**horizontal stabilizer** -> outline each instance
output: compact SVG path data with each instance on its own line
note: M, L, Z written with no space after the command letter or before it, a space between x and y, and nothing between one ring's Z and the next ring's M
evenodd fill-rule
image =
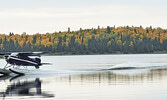
M52 65L52 63L40 63L43 65Z

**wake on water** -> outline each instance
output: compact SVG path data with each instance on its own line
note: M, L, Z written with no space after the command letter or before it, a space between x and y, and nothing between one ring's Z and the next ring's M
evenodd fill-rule
M59 70L53 69L55 70L51 69L44 69L40 68L42 69L29 70L27 74L30 75L38 75L42 76L41 75L43 76L52 75L50 76L55 75L53 76L57 75L61 75L76 74L80 74L92 72L107 71L119 71L128 70L130 73L130 71L139 70L144 70L159 69L167 68L167 63L125 63L123 64L118 64L108 68L104 69L103 70L103 65L102 67L97 69L98 68L92 69L85 69L71 70L67 69L69 70Z
M25 76L28 78L37 77L47 77L67 75L78 74L82 74L98 72L103 72L108 71L119 74L136 74L154 69L163 69L167 68L167 63L126 63L122 64L118 64L105 69L103 69L103 65L100 69L94 68L96 69L87 69L71 70L63 70L51 69L53 68L49 69L42 69L44 68L38 69L30 69L26 70L26 74L24 77L25 79ZM25 70L20 69L18 71L22 72Z
M167 67L167 63L122 63L124 64L119 64L113 65L107 68L103 68L103 64L101 67L102 68L87 69L83 69L75 70L74 72L75 74L80 73L80 74L83 73L81 74L100 72L104 72L108 71L106 72L111 72L119 74L126 74L131 75L138 74L150 71L154 69L166 69Z
M167 68L167 63L123 63L125 64L120 64L116 65L109 69L110 70L125 70L138 69L155 69L159 68L157 69L162 68Z

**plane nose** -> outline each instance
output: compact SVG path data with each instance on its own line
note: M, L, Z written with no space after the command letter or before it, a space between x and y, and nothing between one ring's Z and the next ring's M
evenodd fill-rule
M4 55L4 58L7 59L8 59L8 55Z

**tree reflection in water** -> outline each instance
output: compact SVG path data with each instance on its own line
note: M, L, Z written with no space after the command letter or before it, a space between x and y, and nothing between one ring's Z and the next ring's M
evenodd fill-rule
M92 83L90 84L95 83L103 84L107 83L109 85L122 85L128 83L133 83L154 82L158 82L162 80L167 78L167 68L163 68L161 69L148 69L150 70L137 69L119 70L107 70L98 72L93 72L82 74L73 75L58 77L56 78L56 82L70 82L68 83L72 84L76 82L80 82L82 84L87 83L85 84Z
M146 86L149 86L151 82L152 83L156 83L167 82L167 68L162 68L160 69L136 69L118 70L92 71L84 73L76 74L63 75L52 77L46 76L48 77L43 79L41 78L43 77L37 78L33 81L19 81L15 83L11 82L10 83L4 91L0 93L1 97L14 96L20 96L18 97L27 96L33 97L35 96L39 96L36 98L42 97L49 98L49 99L53 97L57 94L56 98L64 98L62 97L68 98L68 96L72 96L70 97L77 96L82 96L82 91L85 91L89 97L90 87L95 87L93 88L99 90L99 86L101 86L101 89L106 89L106 86L108 89L106 90L112 92L112 86L118 85L118 89L119 89L119 85L125 85L125 87L130 84L132 83L133 85L137 84L137 85L141 83L142 85L146 83ZM0 77L0 80L8 80L12 81L16 79L18 81L17 77L12 78L7 76L2 76L4 77ZM56 94L49 94L43 91L42 90L41 85L46 86L46 87L42 89L49 89L46 91L50 91ZM100 93L95 91L92 91L96 94ZM102 95L106 95L105 93ZM41 79L43 82L42 84ZM111 96L110 93L109 96Z

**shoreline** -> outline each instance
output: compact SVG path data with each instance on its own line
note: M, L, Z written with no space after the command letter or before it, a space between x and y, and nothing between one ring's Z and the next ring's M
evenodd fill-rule
M82 54L66 53L59 52L57 53L51 53L48 55L55 56L66 56L79 55L120 55L133 54L167 54L167 51L157 51L157 52L143 53L124 53L120 52L112 53L100 53L102 54L96 53Z

